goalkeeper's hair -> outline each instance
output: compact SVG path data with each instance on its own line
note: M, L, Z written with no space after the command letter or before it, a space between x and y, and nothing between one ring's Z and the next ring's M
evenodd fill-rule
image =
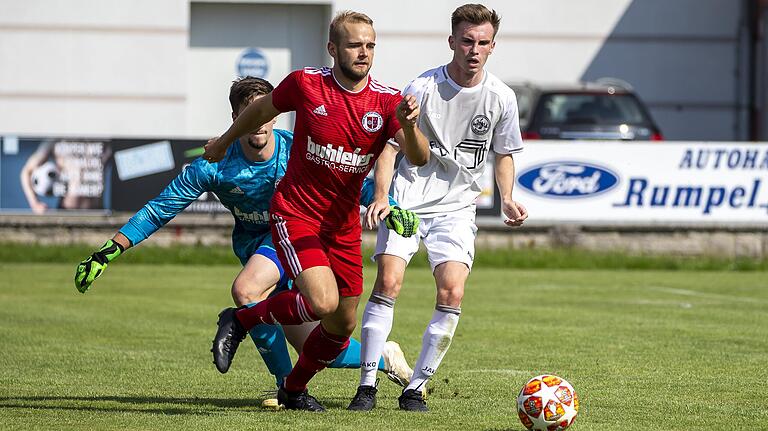
M329 26L329 41L337 46L340 44L343 30L342 28L344 24L350 23L354 24L361 23L373 26L373 20L365 14L349 10L342 10L335 15Z
M451 17L452 33L455 35L458 25L463 22L475 25L481 25L485 23L490 23L494 29L493 37L494 39L498 31L501 19L500 15L494 10L490 10L485 6L481 4L466 4L459 7L453 12Z
M265 79L249 76L236 79L232 84L230 90L229 99L233 112L237 112L249 104L256 96L265 95L273 91L274 87L270 82Z

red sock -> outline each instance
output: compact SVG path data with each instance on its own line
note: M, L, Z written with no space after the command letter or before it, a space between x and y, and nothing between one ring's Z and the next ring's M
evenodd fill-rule
M284 385L286 391L291 392L300 392L305 390L309 381L320 371L325 368L336 359L339 354L349 345L349 337L328 333L321 324L314 329L305 342L301 353L296 364L286 379Z
M250 308L242 308L236 312L236 317L244 327L248 330L257 325L262 323L273 324L277 323L287 325L297 325L302 323L320 320L313 311L308 301L296 290L289 290L280 293L261 302Z

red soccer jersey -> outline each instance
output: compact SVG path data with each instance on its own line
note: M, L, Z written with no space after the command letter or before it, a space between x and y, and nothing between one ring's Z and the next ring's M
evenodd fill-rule
M337 82L328 67L297 70L288 75L272 92L273 105L281 112L296 111L294 138L286 173L278 185L272 201L272 211L279 215L289 215L306 219L328 228L338 228L359 222L359 200L363 179L373 166L388 140L401 128L394 112L402 97L398 90L382 85L370 77L366 86L357 93L346 90Z

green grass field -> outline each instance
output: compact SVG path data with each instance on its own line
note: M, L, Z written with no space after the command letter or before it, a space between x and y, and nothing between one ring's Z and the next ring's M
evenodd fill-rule
M326 370L311 382L310 391L330 409L326 414L263 411L259 407L260 393L273 384L249 339L241 348L230 372L223 376L214 369L209 351L217 312L230 303L229 285L239 268L235 265L150 265L128 262L113 264L87 295L78 294L70 282L78 257L70 264L0 263L0 430L85 430L400 430L404 429L523 430L514 411L515 395L528 378L545 372L558 374L573 383L583 402L574 430L748 430L768 428L765 389L768 372L768 274L758 271L560 270L476 269L470 277L457 336L431 387L428 415L397 411L399 388L382 378L378 408L368 415L343 410L356 389L358 370ZM433 309L434 289L428 269L415 267L407 273L405 288L397 304L393 338L401 343L411 364L416 359L422 333ZM366 285L369 289L376 269L366 267Z

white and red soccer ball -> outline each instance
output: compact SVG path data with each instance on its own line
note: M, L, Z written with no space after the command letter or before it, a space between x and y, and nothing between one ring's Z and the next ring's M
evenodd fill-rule
M522 388L517 398L517 407L518 415L523 425L529 430L546 431L557 431L564 430L574 423L579 407L579 399L572 385L565 380L555 375L540 375L529 380Z

